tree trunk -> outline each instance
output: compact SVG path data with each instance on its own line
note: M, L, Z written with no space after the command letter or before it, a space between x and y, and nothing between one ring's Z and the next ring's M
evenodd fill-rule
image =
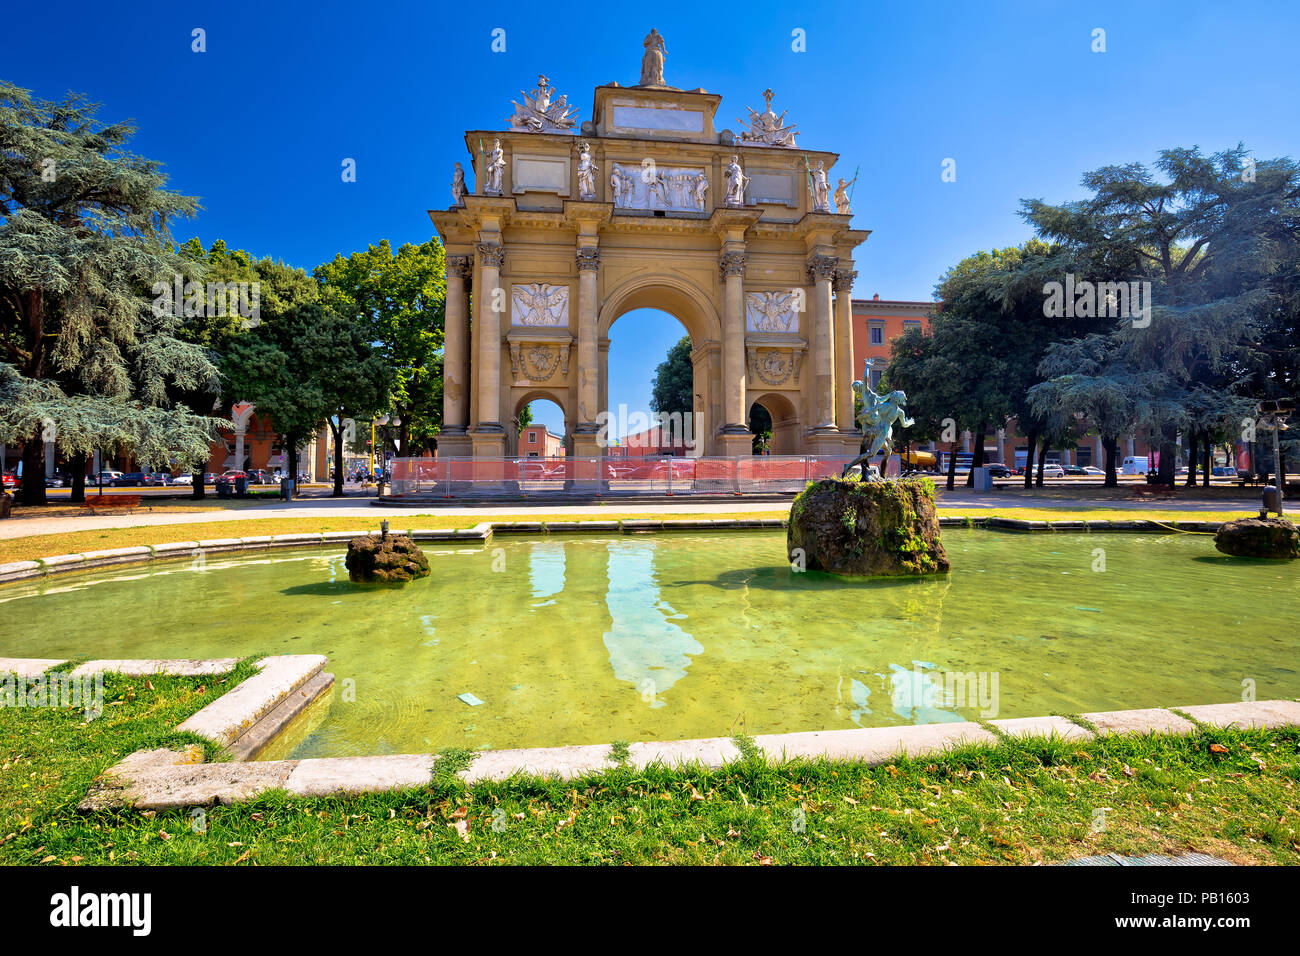
M1038 439L1038 431L1031 429L1027 436L1027 448L1024 479L1024 488L1028 489L1033 487L1033 477L1035 453Z
M1167 427L1160 436L1159 453L1159 464L1157 474L1157 482L1171 488L1175 487L1176 463L1176 430Z
M1103 445L1106 473L1103 487L1118 487L1116 461L1118 454L1118 437L1113 438L1103 438Z
M975 468L984 466L984 441L986 430L986 426L982 424L977 429L974 438L974 445L972 462L970 470L967 477L966 486L973 488L974 484L974 472Z
M87 463L87 457L81 454L77 454L70 460L71 490L69 498L70 503L85 504L85 483Z
M1035 483L1035 487L1043 487L1044 481L1044 470L1049 441L1047 437L1044 437L1038 452L1037 471Z
M954 441L951 446L948 456L948 462L946 487L949 491L955 489L955 471L956 455L955 451L956 445Z
M47 501L44 470L44 444L38 436L24 441L21 456L23 474L16 498L19 503L26 505L46 505Z
M332 497L344 497L344 450L342 438L342 419L336 424L333 420L329 424L334 440L334 485Z
M1189 442L1188 453L1188 474L1184 485L1195 488L1196 483L1196 477L1198 466L1200 443L1200 433L1195 430L1190 430L1188 438Z

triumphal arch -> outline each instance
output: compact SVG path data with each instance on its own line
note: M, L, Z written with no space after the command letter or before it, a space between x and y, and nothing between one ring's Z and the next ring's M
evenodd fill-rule
M470 190L461 163L455 165L451 207L429 213L446 247L447 275L442 456L502 457L515 454L513 422L526 403L546 397L563 409L569 454L599 457L607 430L609 327L632 308L656 308L676 316L692 338L697 455L750 455L749 407L757 401L773 416L772 454L855 454L860 438L853 419L851 298L854 249L869 233L852 228L848 184L828 185L838 154L797 146L798 128L772 109L773 92L764 90L765 110L751 110L737 132L717 128L721 95L669 86L663 75L668 50L655 30L645 39L640 82L630 87L614 82L596 88L590 121L578 123L575 108L541 75L502 129L472 130L464 134L474 179Z

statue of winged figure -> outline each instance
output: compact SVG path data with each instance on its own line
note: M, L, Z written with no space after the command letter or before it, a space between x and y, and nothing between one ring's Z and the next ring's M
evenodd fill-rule
M907 400L905 392L897 390L882 396L875 393L870 384L872 360L868 357L865 361L863 380L853 382L853 389L862 400L862 409L858 416L857 421L864 435L859 455L845 466L841 476L847 476L852 468L869 464L871 458L883 450L882 469L893 452L892 430L895 423L908 428L915 422L906 416L904 406ZM865 477L870 474L869 469L862 472Z
M531 94L521 91L524 101L524 105L512 100L516 112L510 119L512 130L532 132L564 132L572 129L576 122L572 117L577 111L577 107L571 108L567 105L567 95L562 95L552 101L554 89L545 75L539 75L538 85Z
M562 286L552 286L540 283L533 283L526 285L513 287L512 294L521 313L521 324L528 326L558 326L563 316L564 308L567 304L568 287Z

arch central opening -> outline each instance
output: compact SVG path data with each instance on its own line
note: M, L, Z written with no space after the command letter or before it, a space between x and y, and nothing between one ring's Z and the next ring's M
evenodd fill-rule
M608 412L610 456L690 456L697 443L704 439L695 413L701 410L702 396L697 394L694 344L685 324L672 313L660 308L638 307L624 312L612 322L601 350L605 351L601 384L601 408Z

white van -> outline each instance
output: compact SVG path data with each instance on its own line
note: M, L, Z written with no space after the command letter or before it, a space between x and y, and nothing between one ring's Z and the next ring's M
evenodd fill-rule
M1149 458L1146 456L1128 456L1122 460L1121 474L1126 475L1145 475L1149 470Z

